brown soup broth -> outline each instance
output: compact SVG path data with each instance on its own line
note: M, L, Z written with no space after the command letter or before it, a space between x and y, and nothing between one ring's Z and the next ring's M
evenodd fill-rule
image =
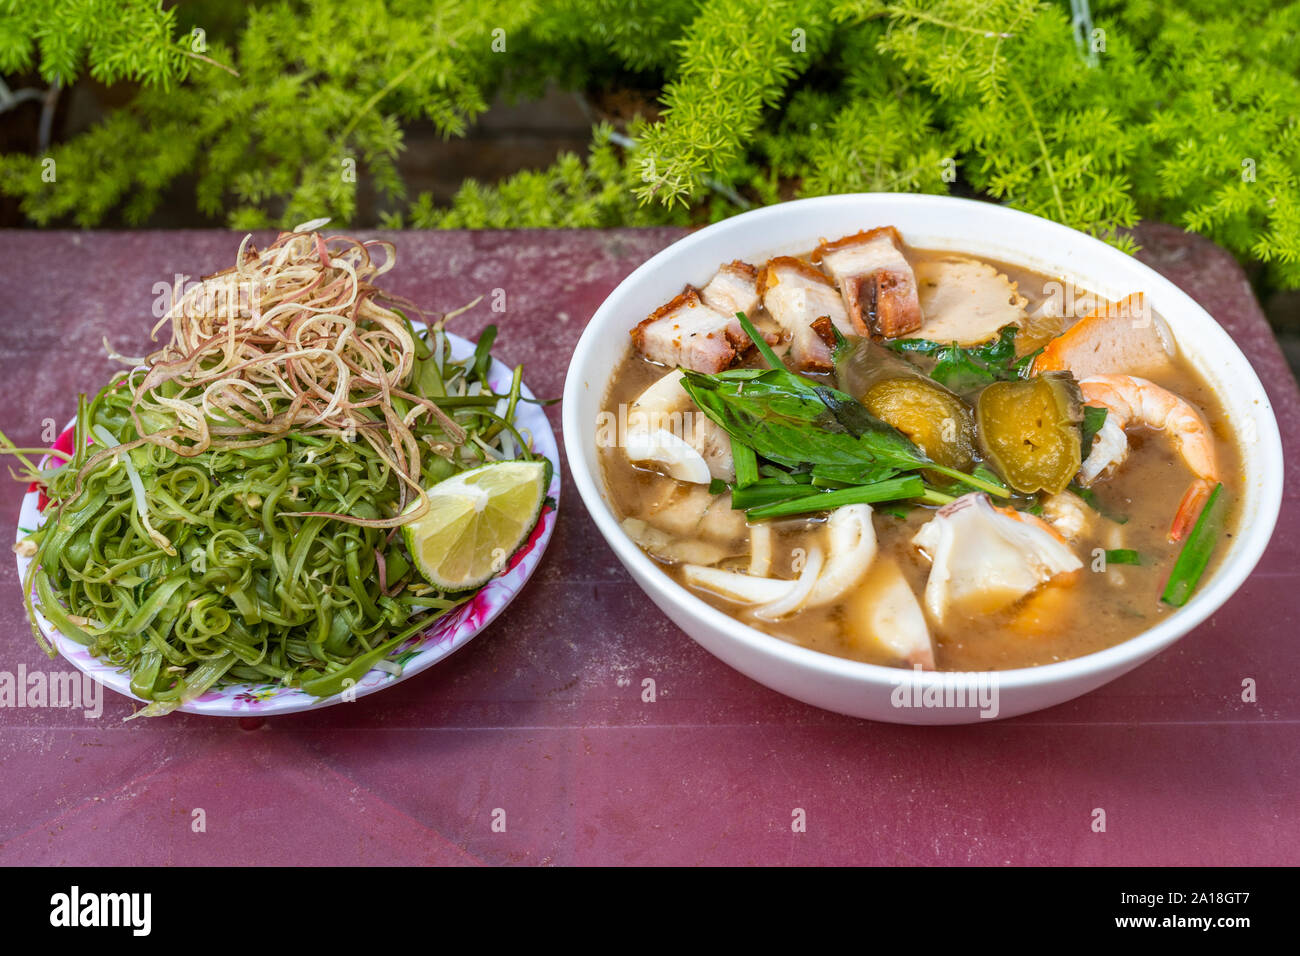
M1129 518L1122 526L1092 514L1086 533L1070 547L1085 564L1072 587L1053 589L1064 597L1052 607L1036 608L1033 600L1043 589L996 613L955 618L951 613L942 627L929 620L938 669L959 671L1015 668L1061 661L1105 649L1143 632L1175 610L1159 600L1180 547L1166 540L1171 520L1193 476L1167 438L1152 430L1129 428L1129 456L1109 479L1097 481L1092 487L1107 511ZM780 639L837 656L886 665L906 666L878 645L855 640L846 601L805 610L774 624L756 619L739 606L709 592L686 586L677 564L658 561L665 572L697 596L730 615ZM1200 408L1213 430L1227 503L1228 539L1236 527L1242 486L1242 458L1218 397L1181 355L1170 373L1151 379ZM631 463L616 445L599 449L605 481L618 518L644 518L666 501L684 495L682 483ZM931 564L910 541L936 508L917 505L903 519L877 510L873 519L880 555L894 557L919 600L923 594ZM649 361L631 348L613 375L602 408L614 416L669 370ZM810 530L826 520L821 516L776 522L772 575L791 579L794 549L807 546ZM1052 278L985 259L1018 284L1032 311ZM743 571L748 562L742 512L734 512L734 521L718 531L721 540L729 538L740 553L719 566ZM1094 552L1120 548L1140 553L1142 565L1111 565L1102 572ZM1213 574L1228 547L1221 540L1201 585ZM761 328L771 321L761 310L753 319ZM908 258L918 262L928 253L911 251ZM746 364L762 365L752 351Z

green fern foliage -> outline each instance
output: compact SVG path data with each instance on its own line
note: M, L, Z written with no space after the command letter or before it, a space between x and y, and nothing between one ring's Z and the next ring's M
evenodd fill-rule
M1300 2L1245 3L1221 0L831 0L491 0L471 5L409 0L274 0L244 7L200 1L163 6L154 0L0 0L0 74L67 86L83 76L131 88L131 99L95 126L54 145L47 155L0 155L0 185L32 223L94 225L116 217L138 224L191 188L198 213L238 228L289 224L326 214L345 224L358 218L358 189L366 187L384 225L441 228L571 227L707 223L761 203L846 191L960 192L998 200L1133 248L1126 230L1142 217L1160 218L1205 233L1247 260L1263 262L1275 284L1300 287ZM463 136L496 98L525 99L557 86L596 100L608 88L650 92L658 101L636 118L614 122L594 113L590 149L496 182L465 181L449 203L409 194L399 166L408 128L421 122L447 137ZM1079 6L1090 7L1091 20L1071 18Z
M21 73L37 67L44 81L68 83L84 72L105 85L126 79L168 88L185 78L192 62L190 49L176 37L176 10L164 10L160 3L101 0L0 0L0 73Z

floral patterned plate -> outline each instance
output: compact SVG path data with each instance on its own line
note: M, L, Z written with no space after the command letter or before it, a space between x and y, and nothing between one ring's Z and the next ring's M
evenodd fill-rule
M452 654L486 628L519 592L539 564L555 525L561 484L560 457L553 433L541 405L520 403L516 420L520 432L531 439L532 449L551 461L554 471L540 520L527 541L511 558L506 569L477 592L472 599L433 622L428 630L410 639L386 659L400 668L399 675L374 668L345 692L320 699L277 684L232 684L215 687L177 709L190 713L225 716L268 716L319 708L365 696L413 676ZM63 636L38 612L37 625L63 657L88 676L120 694L139 700L129 689L130 675L92 656L85 647ZM23 500L18 525L18 540L43 522L41 493L32 486ZM513 371L495 358L488 379L494 391L508 391ZM453 359L460 360L473 353L473 343L449 333ZM70 426L53 446L68 453L72 451L73 433ZM19 555L17 561L20 581L32 559ZM533 395L525 386L522 393L531 399Z

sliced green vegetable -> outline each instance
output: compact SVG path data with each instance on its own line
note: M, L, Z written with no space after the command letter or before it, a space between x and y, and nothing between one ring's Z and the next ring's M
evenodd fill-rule
M924 491L924 483L919 476L906 476L855 487L817 493L749 510L747 514L750 519L762 519L809 513L832 509L847 505L898 500L920 496Z
M979 395L976 415L980 441L987 457L1011 488L1023 493L1058 493L1068 486L1081 464L1080 427L1083 417L1081 396L1072 376L1065 372L1049 372L1029 380L997 382L985 388Z
M788 483L778 481L774 479L766 479L742 489L734 489L732 493L732 508L736 510L745 510L778 502L811 495L822 494L821 489L810 484Z
M931 381L921 378L895 378L879 381L868 390L861 402L873 415L896 428L921 448L933 462L965 472L974 462L976 431L974 418L965 404L957 396Z
M940 506L952 503L958 499L954 496L947 494L931 486L927 485L919 500L926 504L936 505Z
M167 447L142 442L132 410L134 391L118 382L79 402L74 451L69 464L40 475L50 499L43 525L30 536L38 548L25 579L29 612L38 607L61 633L130 672L133 692L152 703L143 715L165 713L221 680L244 680L321 689L337 686L338 674L364 673L375 652L396 634L415 634L457 603L424 583L389 529L342 522L338 515L372 522L400 512L404 494L390 457L371 444L331 429L292 429L273 436L213 435L214 448L184 457ZM468 434L463 444L450 443L442 423L424 414L410 426L423 480L430 484L490 457L534 459L513 421L522 386L517 368L506 394L495 394L480 374L490 366L490 334L468 360L452 362L447 338L437 331L413 336L415 361L406 390L436 402ZM387 424L378 408L360 411L378 429ZM147 429L165 427L151 411L137 420ZM417 403L394 398L393 411L414 410ZM378 557L386 559L382 585ZM0 435L0 450L13 450Z
M1224 529L1227 507L1226 495L1220 482L1212 491L1195 525L1183 545L1172 569L1162 596L1164 602L1179 608L1186 604L1207 567Z
M753 449L731 438L731 447L736 477L735 484L737 488L745 488L759 480L759 473L757 460Z
M1141 555L1138 551L1131 549L1112 549L1105 551L1105 559L1108 564L1126 565L1142 565Z

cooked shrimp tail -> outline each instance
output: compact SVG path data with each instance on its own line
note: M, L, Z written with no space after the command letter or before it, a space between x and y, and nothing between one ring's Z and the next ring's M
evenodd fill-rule
M1219 476L1213 435L1205 419L1195 407L1177 395L1145 379L1127 375L1096 375L1081 380L1079 384L1086 403L1108 409L1108 416L1121 431L1138 425L1167 433L1196 479L1183 497L1168 534L1170 542L1181 540L1194 524ZM1080 473L1089 480L1106 469L1118 467L1127 455L1127 441L1116 447L1098 441ZM1105 461L1093 461L1098 454L1105 456Z
M1181 501L1168 537L1171 542L1182 541L1195 525L1217 482L1204 479L1198 479L1190 485Z

